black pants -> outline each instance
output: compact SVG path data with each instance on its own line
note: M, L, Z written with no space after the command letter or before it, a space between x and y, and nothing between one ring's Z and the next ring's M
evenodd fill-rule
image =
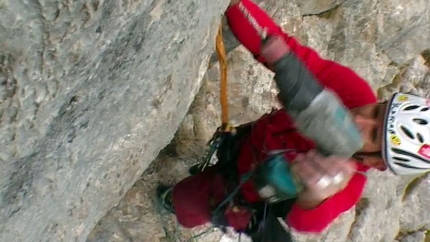
M253 242L293 242L290 232L285 229L279 220L285 221L286 216L294 203L293 199L274 204L265 206L265 203L254 204L250 205L255 209L255 213L258 222L248 230L244 231L244 233L251 237Z
M295 200L289 200L266 206L265 202L263 202L252 204L247 204L241 197L238 193L235 200L243 205L249 206L255 211L256 221L255 225L243 232L252 238L253 242L292 242L291 234L282 226L278 219L279 217L284 221ZM217 152L219 163L219 171L227 180L232 181L233 187L239 183L238 179L237 162L243 142L249 135L252 130L253 123L247 123L236 128L236 135L225 134Z

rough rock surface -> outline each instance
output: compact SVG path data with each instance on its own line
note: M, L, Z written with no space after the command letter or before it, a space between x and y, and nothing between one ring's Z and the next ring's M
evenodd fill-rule
M220 16L229 2L208 0L190 1L147 0L135 1L128 0L116 1L82 0L73 1L51 0L28 1L0 0L0 212L0 241L84 241L98 220L122 198L164 146L169 143L192 102L207 68L208 58L213 52L214 40Z
M297 3L300 8L301 14L305 16L308 15L316 15L330 10L338 6L344 2L346 1L344 0L322 0L324 1L318 0L309 0L305 1L298 1Z
M415 232L407 235L403 237L400 241L401 242L428 242L429 240L428 238L426 241L426 232L421 231L419 232Z
M174 235L175 221L170 215L160 218L158 209L154 202L154 188L159 181L172 184L187 175L187 168L202 158L206 149L204 145L219 124L218 77L217 65L206 71L209 55L213 54L214 36L219 18L228 1L128 1L58 1L54 0L26 1L0 0L0 163L2 168L0 172L0 241L166 241L173 236L182 242L206 228L189 231L181 229ZM428 96L430 88L430 1L370 0L326 1L305 1L259 0L260 4L290 33L296 36L301 42L318 50L323 56L350 66L369 81L382 99L398 89ZM294 233L298 241L424 241L425 230L429 230L428 177L418 181L411 178L397 178L388 173L371 172L366 192L358 206L342 216L321 236L313 236ZM225 35L229 42L229 78L230 116L234 124L250 121L275 106L275 92L270 73L255 61L230 35ZM229 241L216 231L202 236L201 241ZM176 130L176 137L147 170L148 165L172 138ZM206 73L203 84L188 113L184 116ZM115 204L114 208L104 216L93 230L97 221Z
M369 81L381 99L387 98L389 94L399 90L411 92L425 96L429 96L430 70L430 32L423 30L430 25L430 20L423 16L429 16L430 4L424 1L401 2L368 0L362 1L322 1L319 10L307 9L314 1L285 1L270 0L258 2L282 25L284 29L298 38L301 42L318 50L322 56L338 61L352 68ZM396 177L389 173L372 171L368 173L369 181L362 199L357 206L341 216L332 226L319 236L293 233L297 241L334 241L338 242L351 241L358 242L377 241L385 242L400 241L424 241L429 222L428 190L429 176L418 179L411 177ZM170 167L174 171L182 170L180 177L186 175L186 166L194 163L204 155L205 148L204 144L210 137L220 121L218 94L218 66L214 65L208 72L202 87L185 119L172 142L167 149L172 159L177 160L170 166L158 165L151 174L145 173L141 179L147 182L150 176L153 181L160 179L173 184L177 178L172 178ZM230 117L233 123L237 124L253 120L277 105L274 97L276 90L271 80L272 74L256 63L243 47L237 47L237 42L225 26L224 34L229 55L229 89ZM107 215L93 233L88 241L153 241L164 236L162 221L174 222L173 218L160 219L155 207L146 207L133 214L125 212L124 200ZM219 240L219 233L215 232L197 241L238 241L236 236L224 236ZM186 241L190 231L181 229L182 237L171 241ZM146 232L151 227L158 231L157 237L149 238ZM114 228L120 228L124 231L121 235L109 233ZM143 201L147 195L142 195L131 200ZM336 5L334 9L325 9L322 7ZM416 39L424 40L422 44L415 44ZM142 194L147 194L148 189L144 189Z

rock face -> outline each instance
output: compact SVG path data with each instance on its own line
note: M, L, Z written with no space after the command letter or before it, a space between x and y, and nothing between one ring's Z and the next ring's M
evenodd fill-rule
M317 1L290 1L268 0L258 2L288 32L294 35L304 44L315 48L324 57L335 60L354 69L370 83L381 100L385 99L392 93L399 90L426 96L430 95L430 32L425 31L430 22L425 16L430 16L430 1L413 1L409 2L368 0L362 1ZM379 241L383 242L402 241L417 241L424 242L429 223L429 176L419 178L411 177L396 177L388 172L372 171L368 173L369 181L362 199L357 206L341 216L337 221L320 236L293 233L297 241L356 242ZM214 65L207 73L201 89L168 149L172 155L168 164L163 157L156 161L151 172L147 171L140 180L147 184L160 180L173 183L187 174L185 166L194 163L205 154L204 144L210 137L220 122L220 109L218 97L219 74L218 66ZM242 47L237 47L238 44L225 25L224 33L229 54L229 108L231 123L238 124L255 119L278 105L275 101L276 88L273 84L271 73L255 62L250 54ZM164 241L163 222L175 223L173 218L160 219L156 207L141 202L148 198L148 188L133 187L143 192L140 196L125 199L104 218L92 233L88 241ZM219 233L213 233L208 236L203 236L199 241L238 241L225 237L219 240ZM190 230L180 230L182 238L171 241L187 241ZM148 237L148 227L158 231L153 237ZM172 170L181 175L172 177ZM201 229L192 232L196 235Z
M187 167L196 162L206 151L205 143L220 123L218 92L218 65L206 71L209 56L213 54L214 38L220 15L229 1L89 1L22 1L0 0L0 160L1 164L0 175L0 241L166 241L168 236L164 227L174 228L174 218L160 219L158 209L152 201L156 182L174 183L187 174ZM349 66L371 83L382 100L397 89L429 96L430 85L430 2L423 0L402 1L398 0L301 1L259 0L260 5L268 11L285 30L295 36L304 44L315 48L323 56ZM297 241L423 241L429 228L428 179L398 178L388 173L370 172L366 192L358 206L342 216L322 236L295 234ZM229 51L229 88L230 118L235 125L252 120L276 106L272 74L256 62L230 35L226 35ZM215 232L202 237L200 241L219 241L221 235ZM161 149L171 141L176 130L173 141L144 173L140 176ZM180 230L179 235L187 239L204 228L194 231ZM200 86L199 91L187 114L188 109ZM106 214L93 229L95 224L109 210Z
M298 5L300 9L302 15L306 16L307 15L315 15L320 14L324 12L329 11L333 9L338 6L344 2L346 1L342 0L325 0L321 1L313 0L306 0L308 1L303 1L297 2Z
M72 1L50 0L28 1L0 0L0 165L0 241L84 241L98 220L122 198L164 146L169 143L192 102L207 68L208 58L213 52L215 35L219 24L219 18L229 1L169 1L165 0L117 1L84 0Z

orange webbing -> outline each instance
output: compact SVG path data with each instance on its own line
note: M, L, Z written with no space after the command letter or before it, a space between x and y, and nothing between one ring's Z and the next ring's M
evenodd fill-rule
M221 115L222 127L223 131L227 131L230 129L229 124L228 104L227 91L227 59L224 45L223 41L222 30L222 24L220 24L220 25L217 36L216 37L216 50L218 57L220 72L220 95L221 111Z

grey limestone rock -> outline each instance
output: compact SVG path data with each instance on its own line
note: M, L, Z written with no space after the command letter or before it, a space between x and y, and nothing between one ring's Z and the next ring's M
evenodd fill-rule
M157 155L161 149L169 143L187 111L199 87L214 47L214 39L221 15L228 4L228 0L218 1L123 0L117 1L83 0L72 1L58 0L1 0L0 8L0 167L0 241L84 241L98 220L122 198Z

